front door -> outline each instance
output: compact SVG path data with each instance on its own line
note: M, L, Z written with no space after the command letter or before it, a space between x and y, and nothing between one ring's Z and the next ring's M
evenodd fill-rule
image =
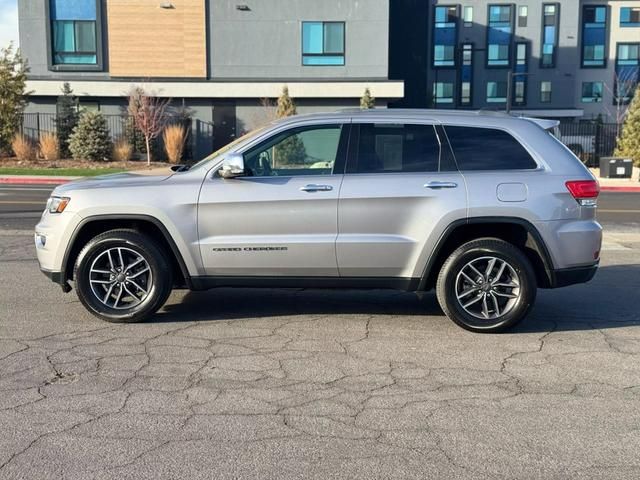
M203 183L198 208L198 225L201 253L206 275L215 276L338 276L335 247L337 232L337 211L338 197L343 176L348 128L338 123L291 128L276 134L243 153L246 175L232 179L223 179L214 173Z
M420 277L430 250L439 233L451 220L466 217L466 190L463 177L457 170L447 142L435 123L391 123L384 122L353 124L346 172L339 201L339 233L336 246L340 276L346 277L378 277L410 280Z

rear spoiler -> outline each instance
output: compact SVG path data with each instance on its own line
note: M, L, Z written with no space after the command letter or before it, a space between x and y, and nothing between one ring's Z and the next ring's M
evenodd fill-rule
M530 121L536 124L545 130L550 131L559 125L560 123L558 120L544 119L528 117L520 117L526 120Z

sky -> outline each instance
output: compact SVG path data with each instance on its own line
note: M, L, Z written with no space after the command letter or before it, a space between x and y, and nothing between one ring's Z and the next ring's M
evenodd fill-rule
M0 47L4 47L8 46L9 42L13 41L14 45L18 45L18 23L17 0L0 0Z

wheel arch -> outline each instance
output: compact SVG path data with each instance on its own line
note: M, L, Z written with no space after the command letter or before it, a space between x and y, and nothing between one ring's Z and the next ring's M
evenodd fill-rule
M153 216L140 214L107 214L103 215L95 215L83 218L76 227L68 243L63 257L61 277L64 283L72 279L74 264L78 255L84 246L95 236L109 230L124 228L130 228L146 234L152 238L169 254L174 273L174 282L176 286L192 288L191 276L185 262L181 252L165 225L159 220Z
M538 286L542 288L552 287L555 283L554 269L550 254L542 237L534 225L525 219L514 217L474 217L455 221L448 225L438 240L425 266L418 290L431 290L434 286L439 272L446 259L456 248L470 240L481 237L496 237L513 244L522 250L531 262L535 272Z

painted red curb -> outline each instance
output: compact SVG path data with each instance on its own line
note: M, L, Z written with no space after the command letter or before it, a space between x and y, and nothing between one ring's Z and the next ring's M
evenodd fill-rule
M67 183L73 180L68 179L61 179L51 178L43 177L45 178L31 177L0 177L0 184L21 184L23 185L36 184L57 185Z
M600 189L601 191L614 192L640 192L640 185L638 186L601 186Z

